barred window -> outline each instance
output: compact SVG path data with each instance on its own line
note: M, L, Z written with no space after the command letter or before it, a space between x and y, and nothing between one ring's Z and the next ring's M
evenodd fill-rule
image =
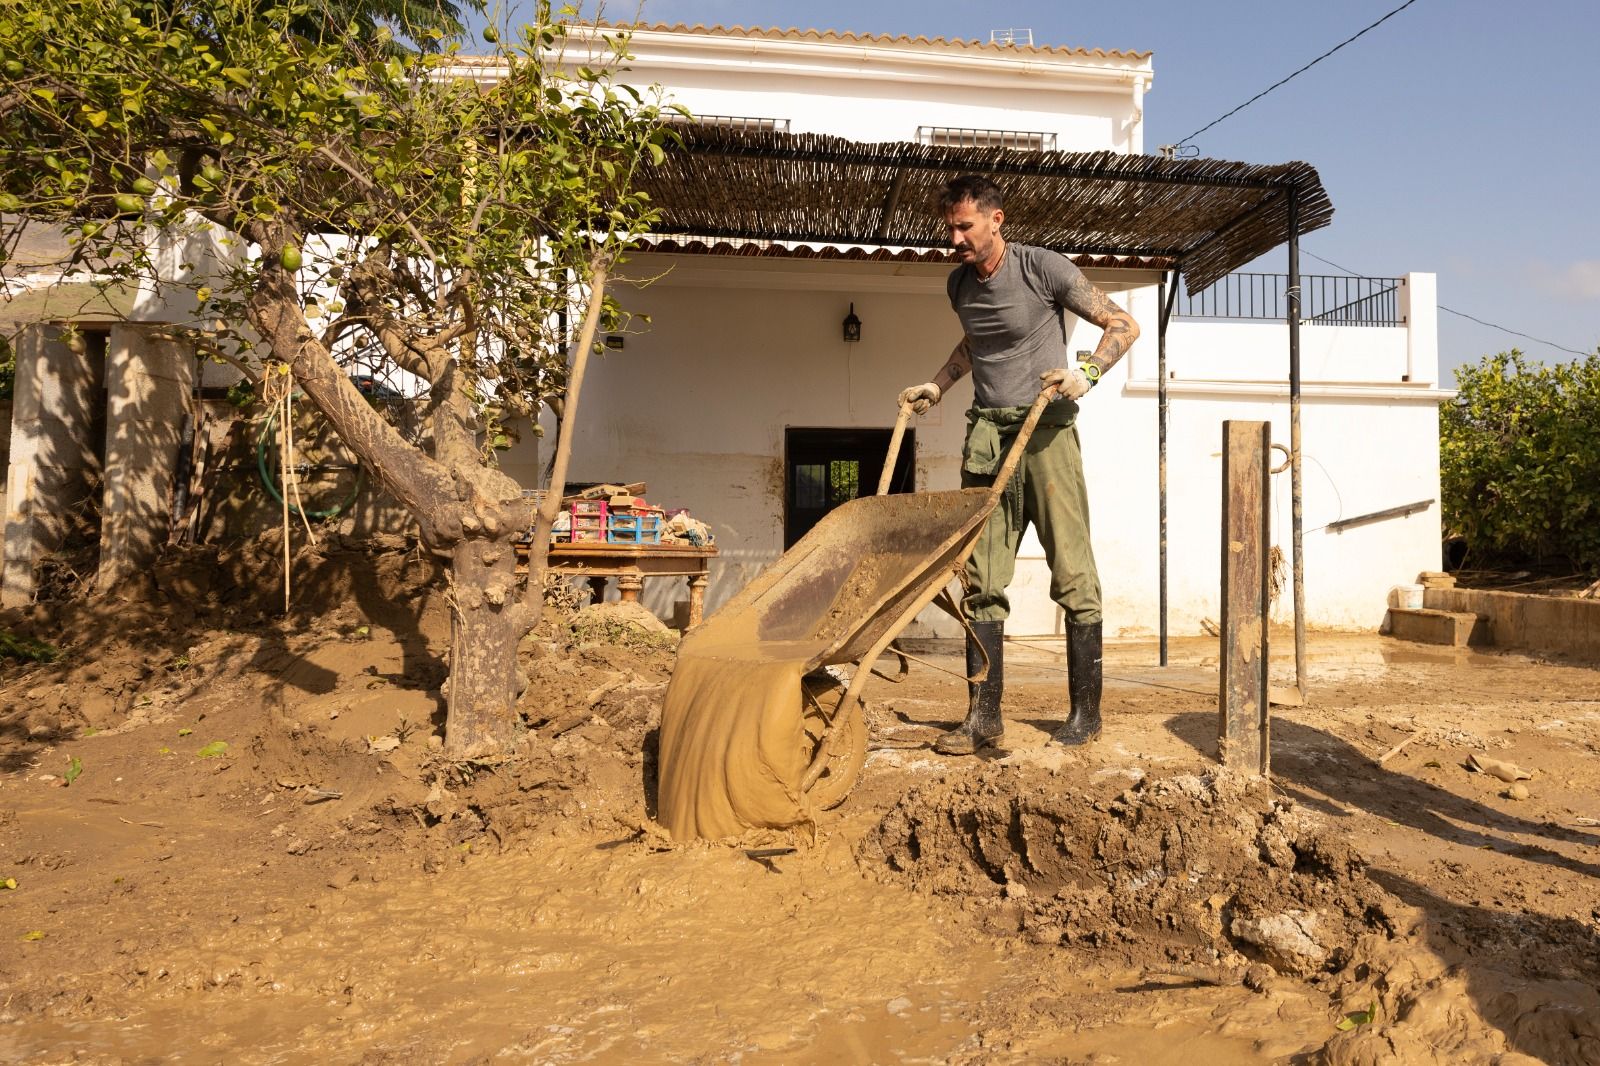
M918 141L925 145L967 147L992 147L1016 149L1054 151L1057 145L1057 137L1054 133L1027 131L923 126L918 129Z
M673 119L689 125L708 126L748 132L790 132L790 120L785 118L776 118L718 115L695 115L691 118Z

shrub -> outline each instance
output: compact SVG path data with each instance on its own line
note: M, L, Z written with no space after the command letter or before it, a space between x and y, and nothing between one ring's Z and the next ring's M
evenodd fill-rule
M1600 412L1600 351L1573 362L1545 366L1514 349L1456 369L1457 399L1441 404L1441 496L1446 535L1464 538L1470 558L1479 565L1567 562L1588 573L1600 568L1600 433L1596 433L1596 417Z

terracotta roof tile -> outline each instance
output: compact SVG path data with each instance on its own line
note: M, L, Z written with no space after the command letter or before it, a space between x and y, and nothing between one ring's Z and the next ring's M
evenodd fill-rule
M644 31L792 41L809 40L827 43L926 47L960 51L976 51L998 55L1019 52L1036 55L1147 61L1153 53L1149 51L1131 51L1045 45L1023 45L987 42L975 39L860 33L827 29L726 26L721 25L652 23L641 22L630 25L632 29Z
M757 241L741 242L721 240L705 240L684 236L651 236L644 239L644 251L665 254L683 254L749 258L777 258L879 262L953 264L958 261L951 249L930 249L844 248L828 245L815 246L803 243L792 246ZM1159 257L1096 255L1071 255L1071 259L1079 268L1168 269L1174 264L1171 259Z

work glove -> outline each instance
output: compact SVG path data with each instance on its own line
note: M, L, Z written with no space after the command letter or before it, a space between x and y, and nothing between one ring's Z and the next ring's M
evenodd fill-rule
M1084 396L1094 383L1085 371L1083 363L1071 368L1063 368L1047 371L1041 374L1041 391L1054 386L1059 396L1075 401Z
M942 395L941 389L933 381L905 389L899 394L898 401L900 406L911 405L916 413L921 414L940 402Z

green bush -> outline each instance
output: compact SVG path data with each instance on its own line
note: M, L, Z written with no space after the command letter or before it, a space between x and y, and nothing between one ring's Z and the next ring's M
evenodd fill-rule
M1456 369L1457 399L1441 404L1441 494L1446 535L1465 539L1469 561L1474 565L1567 563L1588 573L1600 569L1600 351L1569 363L1544 366L1514 349Z

